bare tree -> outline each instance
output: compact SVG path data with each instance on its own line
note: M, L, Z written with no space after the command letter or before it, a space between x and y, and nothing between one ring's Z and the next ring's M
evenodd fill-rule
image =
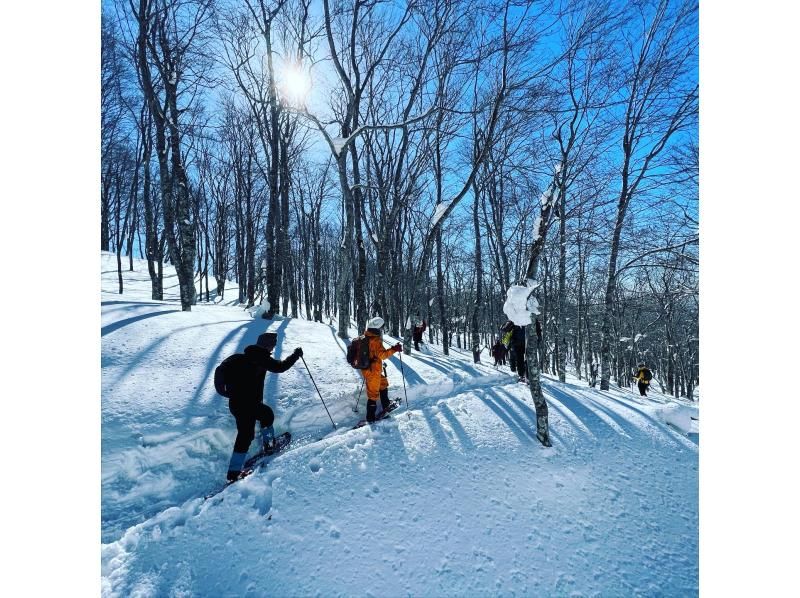
M193 69L203 66L194 62L199 58L195 47L211 11L211 2L207 0L176 2L165 0L130 0L130 8L138 25L137 46L137 67L142 91L153 119L166 240L170 256L178 277L182 309L189 312L195 301L194 268L196 249L196 224L193 220L193 214L189 178L186 170L183 141L182 117L193 100L191 93L201 75ZM188 105L181 104L187 98Z
M661 0L654 5L648 2L636 6L642 16L641 29L625 40L630 48L633 61L626 75L624 94L625 103L622 148L621 184L612 236L606 285L601 344L601 389L608 390L610 377L612 327L615 305L614 299L617 282L617 263L620 247L620 240L631 201L642 191L641 186L649 171L657 164L656 159L667 146L673 136L691 124L697 113L698 87L691 74L696 53L696 38L695 34L697 6L693 0L684 1L674 8L665 0Z

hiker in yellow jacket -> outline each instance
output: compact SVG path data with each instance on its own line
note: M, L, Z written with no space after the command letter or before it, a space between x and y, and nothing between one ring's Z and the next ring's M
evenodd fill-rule
M652 378L652 372L646 367L645 363L640 363L638 367L638 372L634 377L637 381L638 386L641 396L647 396L647 391L649 387L650 381Z

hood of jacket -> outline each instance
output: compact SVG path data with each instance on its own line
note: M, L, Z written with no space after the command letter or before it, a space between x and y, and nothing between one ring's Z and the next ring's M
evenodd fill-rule
M262 359L267 356L271 356L272 352L260 346L256 345L250 345L245 348L244 351L245 356L250 357L255 357L259 359Z

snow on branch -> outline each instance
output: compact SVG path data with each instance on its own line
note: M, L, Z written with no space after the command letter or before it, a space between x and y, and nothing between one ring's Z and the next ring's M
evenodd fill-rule
M451 204L451 201L443 201L436 206L436 209L432 217L431 228L434 228L442 218L447 211Z

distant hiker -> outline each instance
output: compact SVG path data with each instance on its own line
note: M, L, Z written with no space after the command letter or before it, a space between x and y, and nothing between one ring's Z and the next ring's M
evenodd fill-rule
M215 386L218 392L229 399L229 410L236 420L237 434L226 478L231 481L238 479L246 459L247 451L255 435L255 421L259 420L261 428L263 453L270 454L275 449L275 436L273 427L274 417L273 410L262 402L266 372L281 373L289 369L303 354L302 348L298 348L286 359L282 361L274 359L271 354L277 343L277 333L264 333L259 336L255 345L246 346L243 354L235 354L225 359L215 373Z
M392 355L402 350L402 345L398 343L388 349L384 348L382 340L382 329L385 321L380 317L374 317L368 321L364 337L368 338L370 367L361 370L364 377L367 391L367 422L374 422L376 418L377 400L380 398L383 411L390 407L390 401L388 395L388 381L383 360L387 359Z
M504 344L498 339L492 347L491 352L494 358L495 362L494 364L496 367L504 364L505 358L506 348Z
M423 318L413 329L413 339L415 350L420 351L419 347L419 343L424 341L422 339L424 333L427 328L427 323Z
M591 377L590 385L593 389L596 385L598 370L598 365L594 362L590 364L590 379Z
M512 342L514 323L509 320L501 327L501 341L505 347L509 360L510 368L512 372L516 372L516 356Z
M651 380L653 376L651 371L646 367L645 363L640 363L638 367L638 371L634 378L637 379L639 391L641 396L647 396L647 391Z

